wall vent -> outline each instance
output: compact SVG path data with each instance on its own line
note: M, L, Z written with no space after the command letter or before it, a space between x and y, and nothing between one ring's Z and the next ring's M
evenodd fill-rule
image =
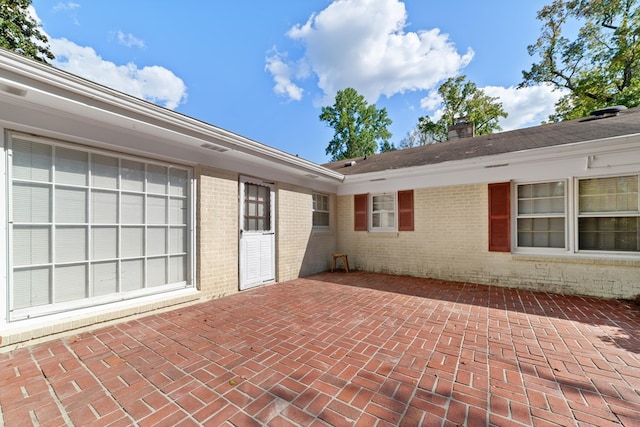
M214 151L223 153L222 152L230 151L226 148L215 144L207 143L205 143L200 146L203 148L205 148Z

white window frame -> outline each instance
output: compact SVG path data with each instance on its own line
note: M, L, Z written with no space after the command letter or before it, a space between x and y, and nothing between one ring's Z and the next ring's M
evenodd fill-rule
M640 187L640 173L619 173L614 175L579 177L575 178L574 187L575 218L574 231L574 239L576 251L581 253L596 254L636 256L640 254L640 249L635 251L617 250L595 249L580 249L580 235L579 223L581 218L624 218L633 217L640 218L640 193L638 197L638 205L635 211L616 211L600 212L580 213L580 199L579 188L580 182L592 179L602 179L628 177L636 177Z
M19 308L13 306L14 280L13 273L14 267L13 250L10 250L7 259L8 284L6 293L9 322L90 307L169 291L195 287L195 175L192 167L153 160L112 151L90 148L60 141L13 132L6 132L5 146L11 158L14 138L50 146L54 149L69 149L87 154L89 160L95 155L116 158L119 165L124 161L132 161L144 164L146 169L151 166L167 167L168 178L171 173L171 167L186 171L186 194L182 196L174 195L169 187L164 195L156 194L155 197L163 197L168 201L165 205L166 215L170 215L171 201L185 199L185 224L172 223L170 217L166 216L166 223L155 226L166 230L165 241L170 242L171 229L184 228L185 238L183 252L173 252L167 243L166 253L157 255L145 253L140 257L133 257L146 264L150 261L166 257L166 280L170 279L172 257L186 256L185 274L186 280L157 286L148 283L140 289L123 292L121 282L117 286L117 292L98 296L93 296L41 305L36 305ZM91 213L92 193L111 192L118 195L118 205L122 210L121 199L123 193L134 193L119 186L115 190L103 189L92 182L91 170L89 171L87 184L74 187L85 190L87 197L86 202L87 216L85 222L78 224L86 229L86 251L92 251L92 230L102 228L104 224L94 223ZM105 262L115 262L120 263L130 258L123 257L120 248L114 259L97 259L92 257L92 252L88 252L86 259L67 263L56 262L55 251L55 231L57 227L66 226L64 222L51 221L47 224L53 235L50 248L52 252L51 259L44 265L53 270L58 265L86 265L87 278L91 277L92 266ZM14 244L13 232L14 224L11 207L13 203L13 167L11 159L8 164L6 186L7 204L9 211L8 248L12 248ZM120 229L127 226L120 216L116 223L108 226ZM146 218L140 226L146 230L154 227ZM54 175L46 185L54 188L58 185ZM147 188L139 193L145 196L155 196ZM50 291L60 285L53 281L49 286ZM55 198L51 198L51 209L55 210ZM74 186L61 183L61 188ZM118 249L123 243L119 239ZM145 218L148 213L145 208Z
M327 230L331 228L331 198L328 194L316 192L312 192L312 228L318 230ZM327 224L325 225L315 224L315 212L326 214L327 216ZM327 210L319 209L317 207L317 198L320 197L326 198L326 202Z
M383 193L370 193L368 199L368 217L369 231L374 232L396 232L398 228L398 219L397 192L387 192ZM374 211L374 198L383 196L389 197L393 197L393 209L391 210L387 209ZM374 221L373 219L375 214L387 214L393 213L393 226L374 226Z
M520 182L514 182L512 188L513 195L512 209L514 221L512 230L513 242L513 246L517 251L524 252L568 252L570 243L569 232L570 215L569 212L569 199L570 185L568 179L553 179L547 180ZM532 213L520 213L520 208L519 204L520 200L519 193L520 187L541 184L553 184L560 182L564 184L563 208L564 213L542 213L538 214ZM520 245L519 234L519 220L523 219L549 219L552 218L564 218L564 245L561 247L539 246L528 246ZM534 203L536 198L532 197L531 199L527 199Z
M578 176L532 181L512 181L511 195L511 236L513 252L524 254L564 254L568 256L585 257L629 258L636 259L640 258L640 251L630 251L595 249L580 249L579 238L579 219L590 216L595 217L609 216L614 217L640 217L640 206L638 208L638 212L605 213L580 214L579 185L580 181L591 179L616 178L616 177L637 176L640 184L640 173L627 171L608 175ZM518 246L517 225L519 216L518 211L518 185L558 182L565 181L565 248L528 247ZM638 203L640 205L640 195Z

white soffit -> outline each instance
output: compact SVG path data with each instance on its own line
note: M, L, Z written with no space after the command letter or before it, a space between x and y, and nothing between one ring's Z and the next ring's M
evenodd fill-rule
M158 106L149 102L118 92L51 67L0 49L0 97L5 101L51 114L71 119L87 121L96 128L96 143L105 142L99 135L109 129L120 134L130 134L132 139L127 141L130 149L139 140L155 141L155 146L145 146L140 150L154 155L153 149L164 145L174 145L174 151L189 149L182 161L196 162L215 167L225 166L228 170L234 165L254 165L278 175L293 176L305 181L336 185L342 181L343 175L311 162L195 119ZM73 129L69 129L69 135L73 136Z
M428 165L387 170L346 176L338 191L339 195L394 191L408 189L531 179L558 179L573 176L589 176L636 172L640 169L640 134L627 135L603 139L507 153Z

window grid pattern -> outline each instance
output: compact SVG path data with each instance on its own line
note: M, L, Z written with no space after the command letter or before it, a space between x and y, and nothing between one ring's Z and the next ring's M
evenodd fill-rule
M244 231L270 231L271 227L270 214L270 187L258 185L255 184L245 183L244 188L245 192Z
M80 150L14 136L12 140L12 238L13 242L12 283L12 310L90 299L187 281L188 271L189 189L190 173L188 169Z
M565 181L559 181L551 182L517 185L517 247L550 248L566 248L566 218Z
M578 249L585 250L626 251L640 251L640 234L639 175L585 179L578 181Z
M329 228L330 224L329 196L324 194L314 193L312 195L313 201L312 212L313 210L313 215L312 219L313 227L322 228Z
M396 217L395 208L395 194L381 194L379 195L372 195L371 200L372 205L371 214L371 222L372 230L395 230L396 224L395 215Z

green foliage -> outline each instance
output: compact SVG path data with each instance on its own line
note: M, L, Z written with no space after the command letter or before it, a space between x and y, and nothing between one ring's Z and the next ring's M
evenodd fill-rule
M443 115L439 120L434 122L430 116L419 117L415 134L410 133L407 140L403 140L400 145L403 149L410 147L407 143L422 145L446 141L448 136L448 128L455 123L458 118L464 117L475 124L475 135L490 134L501 129L498 123L500 117L507 117L507 113L503 110L502 105L496 98L486 95L483 90L479 89L476 84L470 81L464 75L447 79L437 90L442 100Z
M319 116L320 120L326 122L328 126L334 129L334 135L326 150L326 154L330 154L332 161L340 160L374 154L379 143L382 150L389 151L393 146L388 142L392 135L387 127L393 122L388 118L386 108L377 109L375 104L370 105L366 102L365 98L352 88L347 88L337 92L334 105L323 107Z
M623 105L630 107L640 105L640 0L554 0L551 4L544 7L538 12L537 18L543 22L541 34L535 44L528 46L529 55L539 57L539 61L533 64L530 70L524 71L521 86L543 83L548 83L559 89L568 90L568 94L562 97L556 105L556 110L549 120L556 121L584 117L596 109L614 105ZM570 38L567 34L576 26L580 27L575 36Z
M46 36L40 32L38 24L28 15L27 10L31 3L31 0L0 0L0 47L4 48L45 63L55 58L47 45L48 40Z

